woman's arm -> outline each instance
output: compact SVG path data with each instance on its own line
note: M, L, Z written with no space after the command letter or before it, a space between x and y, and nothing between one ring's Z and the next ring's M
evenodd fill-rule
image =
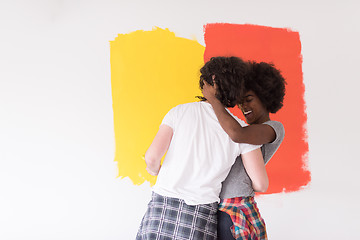
M271 142L275 139L276 135L275 131L271 126L264 124L256 124L243 127L232 117L219 100L215 96L216 92L216 88L208 84L204 80L203 93L204 96L212 106L220 124L224 130L234 142L241 143L255 144L256 145L265 144Z
M145 154L145 161L147 166L146 170L152 175L158 175L161 165L161 159L168 149L173 135L173 129L170 127L166 125L161 125L152 143L148 149Z
M264 192L268 189L269 183L269 182L264 162L260 148L258 149L257 149L241 155L244 167L249 176L252 181L252 186L255 192Z

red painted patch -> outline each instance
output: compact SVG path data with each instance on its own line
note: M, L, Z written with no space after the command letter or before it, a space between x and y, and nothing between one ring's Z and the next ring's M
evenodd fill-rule
M277 114L271 116L271 120L276 120L282 122L285 128L285 139L277 152L267 166L270 183L267 193L277 193L285 191L296 191L310 182L310 171L306 168L308 148L306 130L306 126L307 116L305 111L304 90L302 67L301 44L298 32L294 32L287 29L274 28L252 25L220 24L209 24L204 27L205 31L205 40L206 48L204 56L205 62L214 56L238 56L245 60L251 60L268 62L272 62L282 73L287 82L284 106ZM235 108L231 111L243 120L243 116L238 108Z

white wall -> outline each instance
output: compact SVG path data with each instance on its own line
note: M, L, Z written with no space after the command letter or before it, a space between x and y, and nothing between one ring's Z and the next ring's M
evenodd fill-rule
M360 239L359 224L360 181L358 180L360 164L357 148L360 130L357 122L360 116L358 108L359 98L360 14L360 1L342 1L273 1L203 0L199 1L137 0L68 1L24 0L20 1L1 1L0 10L0 239L8 240L13 239L76 239L97 240L134 239L140 221L150 196L150 185L135 186L127 179L116 179L117 170L114 161L114 137L110 77L109 42L119 34L141 29L149 30L154 26L168 28L179 36L196 39L203 45L203 24L216 22L247 23L283 28L287 27L299 32L301 37L308 120L309 150L309 165L312 175L312 181L306 189L296 193L267 195L258 198L259 207L267 223L269 239Z

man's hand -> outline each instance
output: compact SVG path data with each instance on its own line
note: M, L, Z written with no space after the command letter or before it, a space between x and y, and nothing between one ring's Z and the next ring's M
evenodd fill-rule
M161 166L160 167L158 171L153 171L149 168L147 167L146 169L149 174L155 176L157 176L160 170Z

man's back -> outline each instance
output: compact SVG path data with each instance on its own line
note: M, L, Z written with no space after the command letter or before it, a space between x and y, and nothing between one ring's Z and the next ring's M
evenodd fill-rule
M206 102L195 102L177 106L169 111L162 123L169 126L173 129L173 137L163 164L158 176L156 185L154 186L153 191L161 195L183 199L188 205L204 204L218 201L221 187L221 183L226 177L237 156L243 153L251 151L259 147L254 145L240 144L233 142L221 127L210 104Z

